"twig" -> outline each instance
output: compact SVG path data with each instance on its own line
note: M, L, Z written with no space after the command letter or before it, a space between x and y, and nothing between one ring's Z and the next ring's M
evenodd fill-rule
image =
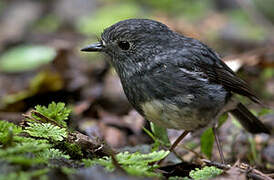
M120 165L116 158L115 154L116 154L111 148L111 147L106 144L103 140L99 140L98 138L94 139L90 138L90 137L83 134L79 132L74 132L76 133L69 133L68 138L67 137L68 142L74 143L80 146L82 150L86 151L88 154L92 154L94 157L95 153L97 156L110 156L115 167L122 172L126 172L125 171Z
M202 161L208 165L217 167L218 168L226 170L230 169L232 167L229 165L224 164L217 162L211 161L206 159L202 159Z
M103 156L108 154L105 152L104 151L104 146L103 142L97 139L93 139L79 132L68 133L67 141L70 143L74 143L79 146L82 147L80 148L86 152L86 153L91 154L94 156L94 154L98 155L99 156Z
M242 163L241 164L238 160L233 166L233 168L235 168L239 169L240 172L245 173L248 178L251 178L255 180L273 180L269 175L265 174L258 170L253 168L254 167L250 167L250 165ZM223 164L217 162L213 162L209 160L205 159L203 159L203 163L204 162L209 165L214 166L221 169L228 170L232 167L231 166Z
M263 173L256 169L254 169L252 168L250 172L247 172L247 177L260 180L274 180L268 175Z

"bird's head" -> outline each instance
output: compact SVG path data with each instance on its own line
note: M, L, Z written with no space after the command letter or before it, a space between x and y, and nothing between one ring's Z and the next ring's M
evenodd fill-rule
M101 40L82 49L82 51L93 52L97 51L106 53L111 56L113 64L122 63L125 61L135 63L146 61L148 56L156 55L158 53L165 47L174 34L167 26L159 22L153 20L145 19L129 19L127 20L121 21L105 29L101 36Z

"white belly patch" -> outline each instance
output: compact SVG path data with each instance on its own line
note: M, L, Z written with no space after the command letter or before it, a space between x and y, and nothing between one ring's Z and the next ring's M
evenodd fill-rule
M147 120L148 120L163 127L174 129L180 129L189 130L189 131L197 129L207 125L211 119L207 120L204 118L199 118L197 117L198 111L194 109L190 109L189 107L177 108L179 107L173 104L168 104L161 100L153 100L143 103L141 106L145 116Z

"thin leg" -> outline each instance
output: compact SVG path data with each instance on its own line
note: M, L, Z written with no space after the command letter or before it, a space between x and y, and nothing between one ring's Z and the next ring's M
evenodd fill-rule
M169 149L170 152L174 151L175 148L183 139L189 132L190 131L184 131L175 141L171 146ZM161 160L157 163L159 165L163 162L165 158Z
M172 152L175 148L183 139L189 132L190 131L184 131L175 141L170 148L169 151Z
M221 159L222 163L225 164L224 156L223 153L219 138L217 130L215 126L211 129L213 129L213 133L216 141L217 146Z

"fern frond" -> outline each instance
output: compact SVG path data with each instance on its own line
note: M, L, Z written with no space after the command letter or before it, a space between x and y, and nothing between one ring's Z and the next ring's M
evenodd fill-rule
M25 128L24 132L28 133L30 136L43 138L48 139L50 139L54 141L60 141L65 140L63 139L67 137L67 132L65 128L61 128L57 126L53 125L49 123L38 123L31 122L27 123L29 126Z
M35 154L41 152L42 152L50 148L51 146L52 145L43 143L45 144L38 143L33 141L34 142L30 142L18 143L14 146L9 147L5 149L0 149L0 159L13 164L21 165L26 166L30 166L34 164L46 163L48 160L49 159L38 158L40 157L35 157Z
M41 144L46 143L44 144L49 144L49 140L45 139L37 139L29 137L19 136L14 136L13 141L17 143L32 142Z
M148 164L154 162L156 162L162 159L168 155L169 153L169 151L166 151L162 150L160 151L156 151L146 154L142 154L138 152L133 153L125 152L124 152L117 154L117 160L122 164Z
M63 152L58 149L50 148L36 154L37 159L38 158L47 159L56 159L61 158L70 159L70 156L65 154L63 153L65 152Z
M44 175L49 172L49 169L47 168L43 168L45 169L34 170L29 172L25 172L21 171L17 173L18 172L7 173L9 174L5 173L0 174L0 180L23 180L40 179L48 179L48 177Z
M18 155L26 153L36 153L42 151L51 147L51 145L49 144L42 144L34 142L23 142L25 143L16 144L16 146L11 147L4 149L0 149L0 158L4 158L9 156Z
M154 170L159 166L155 165L150 165L150 163L158 161L165 157L169 154L169 151L164 151L162 150L157 152L157 151L150 153L146 154L142 154L138 152L135 153L123 152L116 155L117 160L122 167L130 174L137 176L152 176L156 177L160 176L159 173L155 173ZM85 166L91 166L96 164L100 164L100 165L105 167L108 171L113 171L115 167L112 162L110 157L105 157L97 159L89 160L91 159L83 160Z
M31 166L35 164L40 164L44 163L44 164L48 162L48 159L39 158L33 157L31 157L31 154L25 155L23 157L22 153L21 155L18 155L8 156L2 159L10 163L18 165L27 166Z
M35 106L36 111L40 113L46 117L52 120L58 124L59 126L63 127L67 127L65 120L67 120L71 112L71 109L65 107L65 103L62 103L60 102L56 104L57 103L53 102L52 103L47 106L49 107L41 106L39 105ZM36 117L34 117L40 120L42 118Z
M223 172L223 170L219 169L214 166L206 166L201 169L197 168L194 170L192 170L189 174L189 176L195 180L208 179L214 178L215 177Z
M7 132L11 130L13 133L14 134L20 134L18 133L22 132L22 128L21 127L9 122L2 120L0 120L0 132L5 133L3 132Z

